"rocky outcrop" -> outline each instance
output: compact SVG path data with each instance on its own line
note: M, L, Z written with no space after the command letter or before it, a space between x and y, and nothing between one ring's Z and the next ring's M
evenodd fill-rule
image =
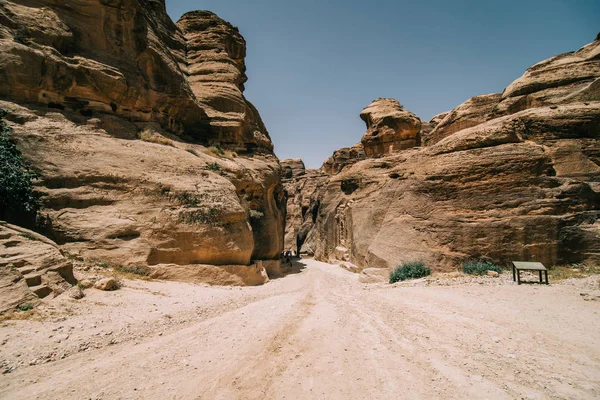
M72 263L64 257L57 245L43 236L31 231L0 221L0 314L18 307L25 309L39 304L41 298L57 296L67 290L77 282L73 275Z
M402 150L414 147L420 144L420 139L419 134L421 127L421 122L419 118L409 111L405 110L397 100L393 99L378 99L373 102L361 112L360 116L367 126L367 130L361 140L366 156L371 157L377 157L393 153Z
M203 104L203 109L208 115L213 134L209 140L217 142L237 151L249 151L266 150L271 151L273 147L267 131L256 109L243 96L244 84L247 80L245 70L246 43L237 28L208 11L195 11L184 14L177 23L184 35L187 46L187 70L190 86L197 100Z
M344 148L334 151L333 155L326 160L320 169L327 174L331 174L331 175L339 173L342 169L366 157L363 145L359 143L351 147Z
M305 174L306 172L305 166L302 160L298 158L294 159L285 159L280 161L282 169L282 179L289 179L296 178Z
M450 112L445 112L439 114L435 116L428 122L422 122L422 125L420 133L422 143L425 144L429 142L431 132L438 126L440 122L444 120L444 119Z
M243 97L245 42L238 30L208 11L185 14L176 26L166 14L164 0L78 1L67 4L53 0L34 1L2 1L0 8L0 108L7 109L13 138L29 163L40 175L35 187L42 197L43 232L58 243L63 250L84 258L126 265L142 265L157 269L165 265L176 265L189 269L196 265L248 266L278 258L283 244L285 204L279 162L272 152L272 143L256 109Z
M390 269L405 261L423 261L435 270L449 270L458 267L465 259L484 258L508 266L512 260L540 261L547 265L581 262L597 263L600 259L600 123L600 98L593 97L597 76L593 73L600 65L597 51L598 41L577 52L553 58L534 67L507 88L504 93L471 99L444 117L430 134L440 136L423 146L356 162L323 182L309 207L317 206L315 222L307 236L314 245L315 258L326 261L339 260L370 271L369 276L386 275L373 272L372 268ZM529 106L522 108L505 106L520 96L529 96ZM564 76L581 77L575 80Z
M320 202L321 194L321 188L329 181L329 176L318 170L308 170L303 174L284 180L284 185L287 196L286 228L285 230L284 249L291 250L297 253L303 251L312 255L314 246L307 244L308 236L314 227Z
M445 116L427 136L427 140L423 143L433 144L450 135L463 129L475 126L489 120L494 112L501 98L501 94L490 94L477 96L471 98L454 109L450 112L446 113Z

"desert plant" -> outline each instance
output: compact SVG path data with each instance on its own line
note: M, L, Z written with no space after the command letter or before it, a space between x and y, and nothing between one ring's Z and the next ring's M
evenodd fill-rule
M7 114L7 110L0 110L0 218L20 225L31 226L35 223L36 217L39 211L39 203L37 195L33 191L33 181L36 176L31 170L24 160L20 151L16 146L11 137L11 130L5 123L4 118Z
M196 150L192 148L188 148L187 150L186 148L186 151L193 155L197 157L199 157L199 155Z
M37 241L39 239L30 233L28 232L23 232L19 234L19 235L29 240L33 241Z
M264 217L264 213L261 212L257 210L250 209L248 213L250 219L257 220L262 219L260 218Z
M398 266L391 273L389 282L393 283L410 279L420 278L431 274L431 269L422 262L408 262Z
M216 171L220 170L220 167L218 163L216 162L212 162L214 163L209 163L207 164L207 168L212 171Z
M481 260L466 260L463 265L463 272L467 274L474 275L483 275L487 274L487 271L494 271L498 273L502 273L502 269L491 261Z
M139 139L143 141L168 146L175 147L173 141L162 136L152 127L148 126L143 130L138 133Z
M150 270L146 267L142 266L138 266L132 265L134 266L116 266L115 270L122 273L132 274L142 276L147 276L150 274Z
M26 303L18 306L17 307L18 310L23 312L28 311L32 309L33 309L33 305L29 304L30 303Z

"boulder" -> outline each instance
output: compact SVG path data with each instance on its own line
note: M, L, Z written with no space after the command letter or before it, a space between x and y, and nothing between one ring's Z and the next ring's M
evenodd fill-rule
M120 288L120 284L119 283L115 278L111 277L106 277L108 278L103 278L98 280L94 285L94 288L105 291L112 291L116 290Z
M420 145L420 138L419 133L421 129L421 121L416 115L407 110L395 99L379 99L374 101L361 112L360 116L367 126L367 130L361 140L365 153L367 157L378 157Z

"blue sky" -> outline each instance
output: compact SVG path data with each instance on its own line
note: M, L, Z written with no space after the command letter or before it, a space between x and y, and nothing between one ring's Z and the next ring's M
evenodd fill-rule
M258 108L275 145L275 151L279 158L303 158L307 167L316 168L336 149L357 143L366 129L359 117L359 112L377 97L394 97L423 120L453 108L470 97L480 94L500 92L530 66L556 54L575 50L592 41L600 30L600 0L468 0L456 1L434 0L409 1L397 0L344 1L340 0L251 0L167 0L167 10L175 22L187 10L208 9L239 28L247 43L247 82L245 95Z

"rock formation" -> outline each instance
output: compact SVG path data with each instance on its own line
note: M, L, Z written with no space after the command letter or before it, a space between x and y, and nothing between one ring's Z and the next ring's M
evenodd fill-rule
M321 187L328 182L329 176L318 170L304 170L304 163L300 159L284 160L280 163L284 165L282 178L287 198L286 226L284 242L284 249L299 252L304 247L304 251L313 254L311 246L305 246L309 232L311 232L316 219L319 206L320 192ZM292 170L291 164L297 167ZM285 168L290 165L290 169ZM291 169L293 173L288 173ZM302 168L298 168L301 164Z
M361 142L351 147L342 148L338 150L334 151L333 155L324 162L321 168L324 173L333 175L338 173L345 167L365 158L366 157L364 148Z
M280 161L282 169L282 179L289 179L296 178L305 174L306 172L305 166L302 160L298 158L294 159L285 159Z
M338 173L319 183L317 192L310 190L311 202L306 206L316 214L311 230L302 236L309 237L316 259L353 265L374 275L373 268L389 269L404 261L422 260L436 270L448 270L458 267L465 259L486 258L508 266L511 260L540 261L547 265L581 262L598 262L600 255L600 94L600 41L596 41L575 52L557 56L533 66L500 95L476 96L445 115L436 116L425 128L426 147L394 148L390 153L382 142L374 142L382 129L390 133L400 125L390 122L404 119L371 112L373 105L365 109L368 130L363 141L367 158L344 168ZM417 137L419 122L409 124L412 137ZM390 108L399 112L398 102L386 101Z
M176 26L168 17L163 0L113 0L60 2L56 0L20 1L0 2L0 108L8 110L7 120L20 150L40 176L35 188L41 194L44 225L40 228L65 251L89 259L106 260L117 264L149 265L164 274L164 265L259 265L253 260L277 260L283 244L285 203L279 163L272 151L272 143L257 111L243 96L245 43L238 30L208 11L185 14Z
M73 275L72 264L63 255L57 245L43 236L31 231L12 225L0 222L0 314L18 307L25 309L37 305L42 297L55 296L69 289L76 281Z
M414 147L420 144L420 139L419 134L421 127L421 122L419 118L409 111L405 110L397 100L391 99L378 99L373 102L361 112L360 116L367 125L367 131L362 138L361 142L364 147L365 154L370 157L374 157L386 155L397 151Z

